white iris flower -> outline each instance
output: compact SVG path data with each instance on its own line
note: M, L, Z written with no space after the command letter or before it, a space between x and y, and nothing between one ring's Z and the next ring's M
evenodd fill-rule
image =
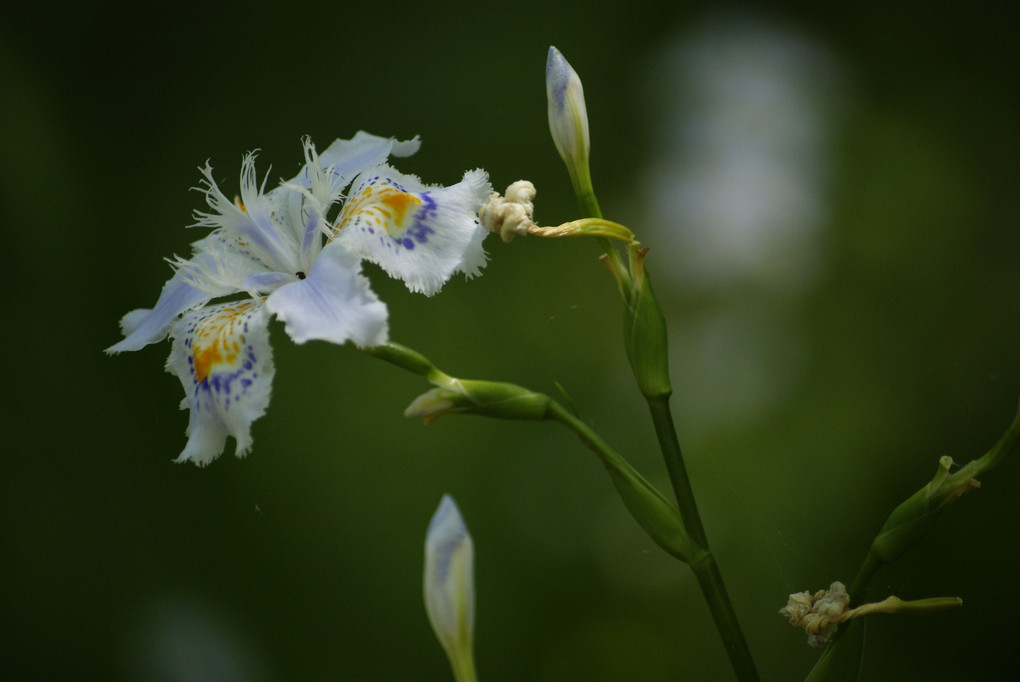
M177 460L205 465L223 453L227 436L236 438L236 455L243 456L251 446L250 426L267 408L274 371L267 324L274 315L284 322L286 331L297 344L315 340L373 346L388 342L387 311L360 270L363 259L373 262L417 292L432 295L456 272L476 276L485 263L482 241L487 233L478 223L477 212L492 190L484 170L468 171L460 182L448 187L423 185L417 177L401 174L384 163L390 155L404 157L417 152L419 140L397 141L360 132L349 140L337 140L320 155L307 137L304 142L305 163L299 175L268 191L258 181L251 152L243 158L239 196L232 202L217 186L208 163L201 173L209 212L196 212L196 226L213 228L209 234L192 245L193 257L172 262L176 273L165 285L154 308L131 311L120 321L125 338L106 350L110 353L135 350L170 336L174 343L165 369L179 377L186 393L181 407L190 409L187 445Z

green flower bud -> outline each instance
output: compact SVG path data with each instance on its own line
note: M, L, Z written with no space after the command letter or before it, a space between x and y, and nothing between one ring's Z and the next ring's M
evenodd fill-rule
M612 481L623 502L637 522L660 547L673 556L687 563L693 563L698 557L698 551L692 543L683 523L680 513L663 495L629 465L619 462L604 460Z
M668 343L666 322L652 290L648 275L644 268L644 258L648 249L641 249L636 241L631 246L631 270L632 278L630 295L626 297L624 328L624 339L627 356L642 394L648 399L666 397L672 393L668 363Z
M456 402L457 393L444 388L434 388L419 396L405 409L404 416L410 418L423 418L427 425L441 416L466 410Z
M937 520L944 506L953 501L965 492L979 487L979 482L972 478L961 480L949 474L953 461L951 457L942 457L936 474L930 482L898 506L892 513L872 543L871 552L884 562L891 562L923 538Z
M414 400L405 411L405 417L422 418L428 423L446 414L464 413L509 419L542 420L546 418L550 401L547 396L513 384L497 382L456 379L444 376L439 386L428 391Z

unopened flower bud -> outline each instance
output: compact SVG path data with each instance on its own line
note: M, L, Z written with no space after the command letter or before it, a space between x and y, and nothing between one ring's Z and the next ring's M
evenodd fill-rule
M429 525L426 538L423 585L425 605L429 620L437 637L447 654L457 680L475 679L472 647L474 618L473 544L462 517L455 503L448 495L444 495Z
M940 459L939 465L933 480L902 503L894 510L872 543L871 552L884 562L891 562L916 543L930 530L947 504L959 498L963 493L981 487L976 479L949 474L954 464L952 458L945 456Z
M549 48L546 69L546 84L548 104L548 115L550 130L555 146L566 165L577 190L590 189L589 155L590 145L588 120L582 84L577 74L560 52L554 47Z
M542 420L546 418L551 400L546 395L509 383L459 379L444 377L441 384L416 398L406 409L404 415L411 418L423 418L427 424L444 415L458 413L466 413L507 419Z
M422 394L413 400L411 404L405 409L404 416L410 418L422 418L427 425L442 415L453 413L465 409L459 407L456 399L458 394L445 388L434 388Z
M603 460L616 490L634 518L655 542L669 554L687 563L692 563L700 558L699 553L704 551L694 545L683 523L682 517L674 505L628 464L614 461Z
M669 373L667 325L664 316L652 290L650 279L644 265L647 249L642 249L636 241L629 246L631 258L631 291L628 297L624 320L624 335L625 349L640 390L647 399L668 397L672 392Z

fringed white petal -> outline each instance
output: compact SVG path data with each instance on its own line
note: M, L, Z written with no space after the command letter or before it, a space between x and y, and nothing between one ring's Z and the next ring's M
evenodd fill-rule
M379 265L389 274L404 281L410 290L432 295L455 273L462 272L469 276L476 276L485 262L482 242L487 233L479 224L477 212L492 190L484 170L466 172L461 182L448 187L423 185L417 177L400 173L385 164L360 175L353 183L348 200L336 223L334 239L366 259Z
M193 243L192 247L196 255L191 259L186 261L180 258L170 262L176 271L192 286L209 294L211 298L217 298L248 290L245 283L251 276L273 271L254 258L222 229L213 232L202 239Z
M250 431L251 423L264 414L269 402L274 369L268 331L268 315L261 301L246 300L207 307L187 314L172 329L173 347L165 369L178 377L186 393L180 408L190 410L187 445L176 461L191 461L200 466L206 465L223 452L228 435L236 440L235 454L240 457L248 451L252 442Z
M292 193L302 197L299 189L281 186L266 194L264 190L265 180L259 185L254 165L255 155L250 153L243 158L240 181L240 201L231 201L219 188L212 176L212 168L207 164L203 169L206 200L211 212L195 211L196 226L212 227L222 231L225 239L234 244L235 248L268 269L289 272L299 269L298 254L302 224L300 220L294 225L294 217L281 209L288 205L287 194Z

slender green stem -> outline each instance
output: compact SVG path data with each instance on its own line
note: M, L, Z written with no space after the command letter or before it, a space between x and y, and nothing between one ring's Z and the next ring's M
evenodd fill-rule
M703 548L707 550L709 546L686 469L669 406L669 395L648 398L648 403L659 444L677 501L678 507L684 519L685 525L692 538Z
M632 466L587 424L582 420L575 416L556 401L550 401L548 412L549 418L566 426L570 429L607 465L632 470Z
M729 597L720 571L712 554L704 544L693 550L695 556L688 562L695 574L736 675L741 682L757 682L759 678L754 661ZM628 463L582 421L573 416L555 402L550 407L550 417L572 429L603 461L617 463L630 468ZM682 471L683 464L677 447L675 447L679 465ZM693 498L687 485L688 497L693 508ZM689 535L692 529L683 516ZM701 528L700 519L696 527Z
M755 682L760 679L748 645L736 616L721 574L712 553L706 550L700 558L691 565L714 620L719 634L722 640L734 671L741 682Z
M759 679L755 664L748 645L727 592L722 576L708 543L686 469L669 406L669 394L648 397L648 403L661 451L685 526L692 539L703 549L703 554L699 560L691 564L738 679L750 681Z
M581 215L590 218L602 219L603 215L593 188L590 177L587 173L587 164L584 164L585 177L581 178L576 177L574 169L570 170L571 178ZM621 256L609 239L605 237L596 237L596 242L605 254L611 269L621 285L622 290L626 293L629 289L628 285L629 274Z
M599 218L583 218L553 226L531 226L527 230L529 234L547 238L559 238L563 237L576 238L593 237L619 240L628 244L632 242L634 236L630 229L617 223Z
M657 395L646 395L656 433L686 532L695 546L698 558L689 562L694 571L734 670L741 682L751 682L759 679L754 661L729 597L720 571L711 552L686 470L669 406L669 393ZM632 304L631 278L638 275L625 267L619 254L607 238L599 238L598 243L606 254L609 265L621 286L621 291L628 305ZM595 218L603 218L589 178L575 178L572 171L572 180L582 215Z
M578 169L568 163L568 171L581 214L586 217L599 218L603 217L592 183L588 163L586 159Z
M567 409L552 399L549 403L548 414L549 418L562 424L578 435L590 449L607 467L635 480L639 481L650 490L655 490L654 486L645 479L623 456L618 453L590 426L571 414ZM676 511L660 492L656 491L656 496L672 509L674 515Z

